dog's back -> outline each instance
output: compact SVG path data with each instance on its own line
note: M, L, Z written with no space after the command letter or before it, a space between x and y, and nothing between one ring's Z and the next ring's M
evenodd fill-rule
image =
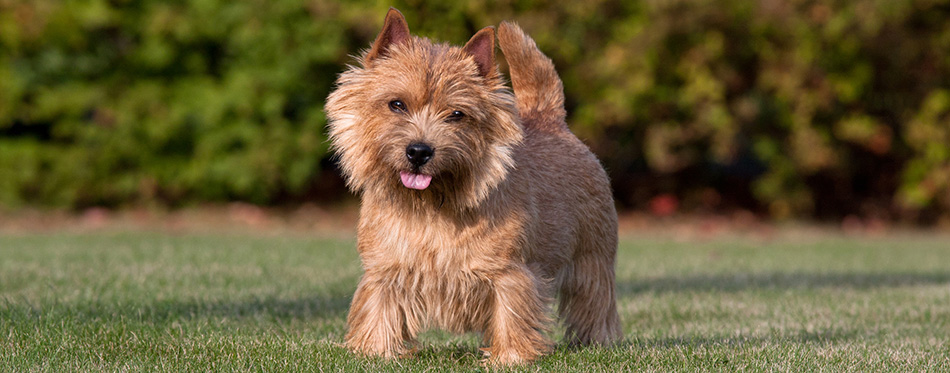
M499 28L499 44L509 65L509 72L525 134L523 145L514 152L516 169L510 176L516 184L528 189L533 205L529 207L530 214L536 214L529 238L533 238L528 260L548 268L536 268L542 276L552 278L560 289L560 313L567 327L568 339L579 344L614 342L622 336L615 304L614 265L617 243L617 217L607 175L597 159L583 143L569 131L565 119L563 87L551 60L540 51L533 40L514 24L504 21ZM561 262L564 266L550 266Z

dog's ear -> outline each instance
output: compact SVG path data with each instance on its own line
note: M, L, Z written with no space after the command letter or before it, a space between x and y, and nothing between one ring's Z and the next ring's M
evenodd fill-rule
M371 49L364 57L364 66L369 66L376 59L380 57L385 56L389 53L390 48L394 45L407 42L411 36L407 23L401 12L394 8L390 8L385 19L383 28L375 40Z
M481 76L488 77L495 68L495 60L494 56L495 50L495 31L494 27L489 26L478 31L466 44L462 50L473 57Z

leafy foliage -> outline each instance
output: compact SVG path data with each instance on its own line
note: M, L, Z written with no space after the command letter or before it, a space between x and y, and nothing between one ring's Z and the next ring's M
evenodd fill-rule
M749 208L778 217L806 216L833 218L854 214L885 218L930 219L950 212L950 2L943 0L879 1L631 1L603 0L554 4L529 0L493 3L478 0L465 3L397 2L415 33L460 45L478 28L510 18L519 22L554 60L565 82L572 128L593 147L611 174L620 203L642 208L654 194L675 194L690 209ZM71 206L237 200L270 203L307 198L327 180L320 167L328 158L322 104L338 72L375 36L389 3L285 0L269 1L11 1L0 3L0 204Z

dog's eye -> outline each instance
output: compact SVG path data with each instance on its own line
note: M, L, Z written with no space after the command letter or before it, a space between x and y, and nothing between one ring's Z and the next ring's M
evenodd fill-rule
M448 123L449 122L453 122L458 121L465 117L465 115L463 112L456 110L457 111L453 111L447 118Z
M407 112L407 109L406 104L399 100L391 100L388 105L391 111L398 113L403 113Z

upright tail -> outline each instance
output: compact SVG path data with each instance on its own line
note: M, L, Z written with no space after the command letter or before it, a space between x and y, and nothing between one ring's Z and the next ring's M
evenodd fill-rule
M565 117L563 86L551 60L540 51L534 41L517 25L506 21L499 26L498 37L500 47L509 66L509 72L519 111L526 127L544 128L549 129L567 128Z

